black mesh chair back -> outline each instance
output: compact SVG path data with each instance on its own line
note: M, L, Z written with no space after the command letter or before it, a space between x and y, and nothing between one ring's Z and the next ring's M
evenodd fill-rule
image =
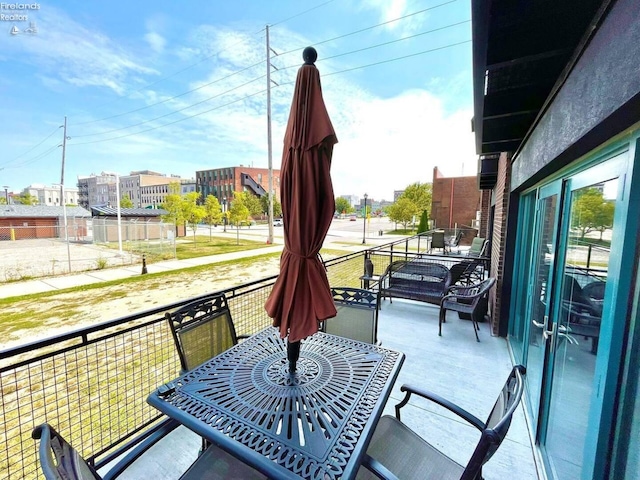
M33 439L40 440L39 451L39 458L42 471L46 480L113 480L126 473L129 466L160 439L165 437L162 431L157 438L148 438L132 449L131 453L119 460L102 478L94 469L53 427L46 423L35 428L32 433ZM208 445L206 449L200 452L195 461L185 472L180 475L180 480L224 479L265 480L265 476L214 445ZM171 461L155 457L148 462L154 464L157 471L158 461ZM128 478L132 478L129 470Z
M324 321L322 327L323 332L371 344L377 344L377 331L379 300L379 292L349 287L332 287L332 294L337 312L337 316Z
M169 323L178 352L183 372L189 371L237 344L238 340L225 294L216 294L191 302L172 312L167 312L165 316Z
M498 449L506 436L512 421L513 414L519 403L524 390L524 382L523 375L525 371L524 366L515 366L512 370L498 397L494 406L488 417L479 442L466 467L462 479L472 480L476 478L477 473L481 471L482 466L489 460Z
M525 367L518 365L513 368L499 395L486 423L450 401L436 394L412 385L403 385L400 390L405 392L405 397L395 408L396 416L386 415L380 419L357 475L357 480L384 478L395 478L423 480L482 480L482 468L498 449L506 436L512 421L513 415L522 397L524 389L524 381ZM401 409L408 404L412 396L434 402L457 416L454 421L461 420L474 427L480 432L480 437L472 454L466 464L457 462L421 437L406 424L401 421ZM415 403L416 410L428 414L433 414L429 409L423 408L417 410L418 402ZM441 425L442 419L438 418L436 425Z
M32 438L40 440L39 449L39 459L42 472L46 480L101 480L101 478L95 471L67 441L50 425L45 423L35 428L32 433Z

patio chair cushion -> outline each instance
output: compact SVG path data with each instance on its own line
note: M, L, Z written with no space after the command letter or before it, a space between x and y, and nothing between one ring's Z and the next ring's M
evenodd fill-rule
M459 480L464 471L464 467L443 454L396 418L386 414L379 421L367 453L381 463L400 479L410 479ZM376 479L375 475L366 468L360 468L356 480Z

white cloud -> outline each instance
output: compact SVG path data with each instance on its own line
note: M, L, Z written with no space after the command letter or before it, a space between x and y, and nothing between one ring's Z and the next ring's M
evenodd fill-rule
M157 53L162 53L166 45L166 40L159 34L155 32L148 32L144 37L147 42L153 50Z
M177 54L189 58L181 64L198 64L183 77L192 79L189 85L171 89L166 82L141 90L119 104L116 113L128 111L166 99L167 103L128 115L74 129L69 154L69 172L86 175L92 171L111 170L124 174L132 170L147 169L193 177L196 170L244 164L267 167L266 69L264 36L255 29L243 31L205 26L193 28L184 48L178 50L167 47L156 29L148 26L147 41L155 44L163 58ZM324 96L339 142L334 149L332 176L336 195L368 193L372 199L392 199L393 192L417 181L430 183L435 165L446 175L461 175L474 175L475 165L473 135L470 131L471 108L452 110L458 106L442 95L443 86L422 81L425 87L382 98L355 83L356 74L322 76ZM50 87L60 88L63 84L104 86L118 92L129 90L134 75L155 75L154 71L138 62L134 52L118 47L106 36L78 25L61 15L58 24L37 44L23 46L30 60L41 66L40 75ZM278 86L271 89L273 168L280 168L283 137L291 103L297 66L303 64L300 50L271 59L280 70L271 73ZM288 52L312 43L302 35L279 28L273 30L272 43L278 52ZM119 128L175 111L202 101L199 105L138 127L96 137L79 138L80 134ZM121 139L85 145L72 145L77 142L115 137L176 121L185 120L165 127ZM349 59L342 58L320 64L321 74L344 70ZM405 2L392 2L381 15L397 16L407 9ZM325 59L335 53L329 44L322 48ZM199 86L203 87L188 95L174 96ZM256 80L241 88L235 87ZM57 45L49 45L55 38Z
M41 75L59 79L75 86L99 86L108 88L120 94L125 91L127 82L131 75L140 74L155 74L154 70L145 66L137 60L133 54L120 47L107 36L75 21L65 14L58 11L53 7L49 6L39 12L38 21L38 34L30 37L11 42L10 48L16 49L22 62L31 64L38 68ZM0 44L1 48L9 48L9 44L6 40Z
M397 32L403 35L411 34L417 32L422 25L424 25L428 16L428 12L421 13L404 18L403 17L424 9L419 5L411 5L412 2L407 0L368 0L361 5L361 8L374 11L378 13L380 23L384 23L383 28L384 30Z

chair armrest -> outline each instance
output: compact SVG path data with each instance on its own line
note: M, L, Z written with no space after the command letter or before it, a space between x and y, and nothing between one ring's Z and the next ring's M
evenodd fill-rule
M400 390L406 392L405 397L395 408L396 412L396 418L400 421L400 409L408 403L412 394L415 394L427 400L429 400L442 406L466 421L481 431L485 429L486 425L479 419L465 410L440 396L426 390L410 385L404 384Z
M361 465L366 468L370 471L377 477L384 480L398 480L398 478L381 463L369 455L365 453L363 457Z

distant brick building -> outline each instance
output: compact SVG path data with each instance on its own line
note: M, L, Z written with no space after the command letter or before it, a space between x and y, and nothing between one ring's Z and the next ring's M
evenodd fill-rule
M269 189L268 169L241 166L196 171L196 189L201 195L204 198L210 195L217 197L220 202L225 198L232 200L234 192L249 192L259 197L265 195ZM273 190L274 198L280 201L280 170L273 169Z
M480 200L481 196L477 183L477 176L455 177L444 177L436 166L433 172L431 219L435 221L435 228L459 228L479 228L476 220L481 207Z

